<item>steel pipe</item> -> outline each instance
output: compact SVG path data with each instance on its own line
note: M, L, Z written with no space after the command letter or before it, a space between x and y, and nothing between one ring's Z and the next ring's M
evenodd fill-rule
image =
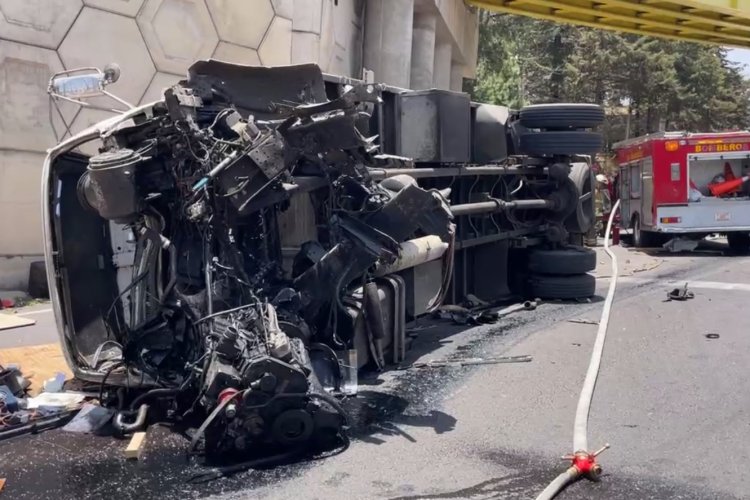
M453 205L450 208L454 216L469 215L498 212L511 209L548 209L553 208L554 204L551 200L545 200L541 199L533 200L525 200L505 201L498 199L484 202Z
M431 167L419 168L369 168L370 175L375 180L380 180L398 175L408 175L414 178L432 178L445 177L478 176L513 175L520 174L543 173L545 170L538 168L526 168L518 166L478 166L474 167L441 167L435 168Z

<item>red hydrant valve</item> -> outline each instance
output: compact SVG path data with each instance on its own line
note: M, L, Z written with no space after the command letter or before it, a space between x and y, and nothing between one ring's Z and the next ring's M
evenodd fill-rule
M602 471L601 466L596 461L596 457L604 451L609 448L609 444L607 444L599 450L593 453L579 450L573 455L569 455L562 458L571 461L571 465L577 470L580 475L584 475L593 480L597 480Z

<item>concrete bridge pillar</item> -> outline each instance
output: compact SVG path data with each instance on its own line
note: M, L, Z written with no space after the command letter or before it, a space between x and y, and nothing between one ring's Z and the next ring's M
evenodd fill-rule
M413 40L411 48L411 88L416 89L427 89L433 87L436 40L436 32L437 16L432 12L418 12L414 14L413 33Z
M412 27L414 8L414 0L368 0L366 6L364 48L363 60L365 68L373 71L376 81L404 88L409 88L410 82L411 55L412 37Z
M440 89L450 89L451 77L452 51L452 43L441 41L436 44L434 58L433 87Z

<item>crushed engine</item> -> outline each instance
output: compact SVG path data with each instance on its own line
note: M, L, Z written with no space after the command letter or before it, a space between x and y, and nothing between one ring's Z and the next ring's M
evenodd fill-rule
M237 67L205 60L192 68L188 79L170 88L146 116L104 138L104 147L91 160L77 187L80 202L129 235L136 245L131 279L118 287L119 295L104 318L111 337L122 347L122 359L110 370L124 370L151 382L154 388L138 396L118 417L119 426L126 432L148 408L165 407L167 414L178 419L198 419L192 445L214 453L321 444L339 436L347 418L335 398L342 380L336 352L352 348L353 337L344 313L346 297L374 280L374 270L398 260L401 242L430 235L450 244L454 231L449 208L439 192L422 190L413 182L376 183L369 172L378 163L364 124L377 95L372 86L354 86L334 101L326 99L320 72L315 66L297 67L304 77L292 78L285 74L278 80L294 84L274 86L274 74L289 70L260 68L261 75L245 79L215 77ZM321 186L313 197L316 237L300 246L291 274L283 272L279 217L288 208L290 193L302 189L301 180Z

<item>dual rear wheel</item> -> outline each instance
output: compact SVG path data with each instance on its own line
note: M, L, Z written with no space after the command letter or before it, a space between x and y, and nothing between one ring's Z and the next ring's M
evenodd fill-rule
M562 248L550 249L537 249L530 252L528 268L531 273L529 279L529 291L532 296L547 299L562 299L566 300L591 298L594 294L596 285L594 276L588 273L596 268L596 253L591 249L579 246L567 246Z

